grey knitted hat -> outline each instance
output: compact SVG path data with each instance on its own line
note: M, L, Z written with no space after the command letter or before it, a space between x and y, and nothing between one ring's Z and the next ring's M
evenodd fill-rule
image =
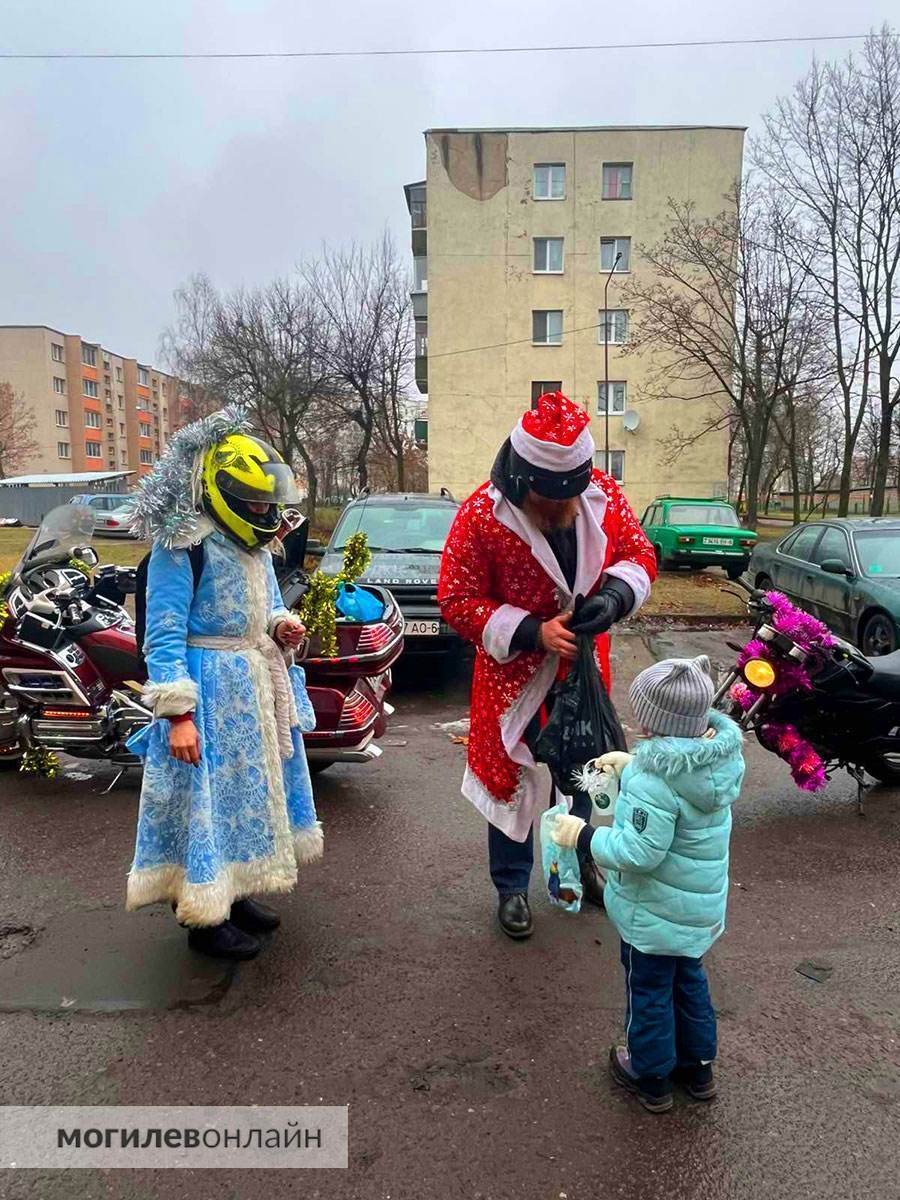
M689 737L701 737L708 728L708 712L712 704L714 693L708 656L702 655L693 659L667 659L659 662L641 672L632 683L629 694L634 716L646 731L662 736Z

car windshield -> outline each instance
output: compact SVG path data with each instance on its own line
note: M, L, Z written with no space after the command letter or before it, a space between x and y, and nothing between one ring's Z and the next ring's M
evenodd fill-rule
M900 529L886 530L858 531L853 535L863 575L867 577L900 577Z
M363 502L352 507L344 513L333 535L332 549L341 550L351 536L358 532L366 533L372 551L441 553L457 508L449 503L434 504L398 503L369 503Z
M673 525L697 525L730 527L735 528L739 527L739 522L735 510L725 505L692 505L672 505L668 511L668 524Z

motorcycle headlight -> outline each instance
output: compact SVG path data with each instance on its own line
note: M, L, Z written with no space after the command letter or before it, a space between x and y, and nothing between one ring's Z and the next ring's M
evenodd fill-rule
M746 680L753 688L764 690L772 686L776 679L775 669L769 661L762 659L757 658L749 660L744 666L743 673Z

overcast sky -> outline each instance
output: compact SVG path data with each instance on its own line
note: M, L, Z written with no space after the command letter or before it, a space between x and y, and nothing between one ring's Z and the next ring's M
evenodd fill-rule
M116 352L155 362L160 332L172 315L172 290L191 273L204 270L218 285L251 284L286 271L326 240L371 239L388 223L405 251L408 239L402 184L424 176L423 129L432 126L710 123L755 125L759 114L807 69L813 45L647 50L574 54L236 62L0 62L0 323L47 324L103 343ZM0 0L0 48L7 51L116 50L261 50L518 45L729 37L864 33L890 16L894 1L776 0L724 4L719 0L639 0L600 7L575 0L345 1L313 4L295 0ZM851 43L821 44L821 57L842 55Z

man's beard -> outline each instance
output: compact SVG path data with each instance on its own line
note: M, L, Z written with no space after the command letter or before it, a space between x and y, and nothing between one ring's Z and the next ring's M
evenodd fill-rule
M574 523L579 510L579 499L575 497L559 501L551 500L540 496L530 490L524 500L523 509L530 520L544 533L552 532L570 528Z

